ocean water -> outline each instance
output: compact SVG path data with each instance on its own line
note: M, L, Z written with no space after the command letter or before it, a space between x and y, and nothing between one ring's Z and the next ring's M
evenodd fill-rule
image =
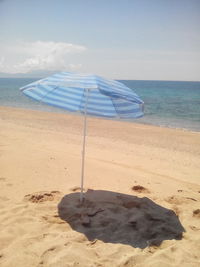
M200 82L167 81L150 81L128 80L120 80L126 85L133 90L142 98L145 103L145 114L143 118L133 120L138 123L149 124L168 127L185 129L195 131L200 131ZM65 113L65 110L46 105L30 99L22 94L18 89L23 86L39 79L40 78L0 78L0 106L8 106L36 110Z

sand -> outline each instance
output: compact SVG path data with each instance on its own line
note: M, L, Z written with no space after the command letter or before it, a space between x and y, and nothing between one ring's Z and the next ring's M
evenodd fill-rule
M94 118L88 118L88 133L86 149L85 176L85 198L82 206L79 201L79 195L83 123L81 116L73 115L26 110L16 108L0 107L0 186L1 190L0 199L0 266L4 267L21 266L19 267L43 266L47 267L90 266L120 267L125 266L189 266L200 266L200 133L177 129L171 129L133 123L112 121Z

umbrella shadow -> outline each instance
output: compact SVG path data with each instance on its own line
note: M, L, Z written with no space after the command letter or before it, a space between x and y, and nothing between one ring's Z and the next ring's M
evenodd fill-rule
M109 191L99 190L88 190L85 194L84 202L81 204L79 200L80 194L78 193L72 193L64 196L58 205L58 213L61 219L67 222L71 227L74 230L84 234L89 241L100 240L106 243L119 243L134 246L132 247L144 248L148 246L154 245L158 246L165 240L177 239L178 240L182 239L182 235L185 230L180 222L178 217L174 211L162 207L146 197L141 198L134 196Z

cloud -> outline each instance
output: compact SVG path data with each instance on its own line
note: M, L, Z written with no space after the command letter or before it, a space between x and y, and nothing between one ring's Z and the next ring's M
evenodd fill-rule
M75 71L81 68L82 66L82 64L78 63L80 64L69 64L70 69L74 71Z
M76 69L81 67L80 63L76 64L70 63L69 65L69 55L73 55L84 52L86 49L86 47L69 43L47 41L49 42L39 41L34 42L19 42L12 46L0 45L0 50L5 55L1 57L0 62L0 72L9 73L26 73L37 70L41 70L54 71L72 69Z

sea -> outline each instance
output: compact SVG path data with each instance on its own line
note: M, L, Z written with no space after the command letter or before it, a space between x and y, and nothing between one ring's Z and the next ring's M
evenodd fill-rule
M133 120L135 122L145 124L155 125L163 127L176 128L187 130L200 132L200 82L180 81L170 81L126 80L119 80L124 84L135 91L145 103L145 112L144 117ZM63 113L67 113L65 110L46 105L28 98L20 92L19 88L39 79L40 78L0 78L0 106L6 106L27 109Z

